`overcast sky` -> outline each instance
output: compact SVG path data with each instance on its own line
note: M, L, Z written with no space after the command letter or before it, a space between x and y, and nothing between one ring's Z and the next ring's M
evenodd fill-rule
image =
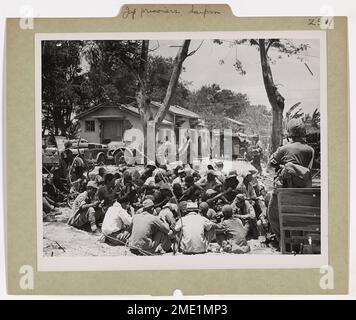
M270 108L270 107L263 83L259 54L255 47L244 45L234 46L230 48L228 44L218 45L213 43L212 40L205 40L199 50L192 56L187 58L184 64L185 72L182 73L181 79L192 83L188 86L192 90L199 89L201 86L215 83L219 84L222 89L229 89L235 92L246 93L249 97L252 104L263 104ZM307 39L309 40L293 40L294 43L307 43L311 47L302 55L306 60L302 62L294 57L285 57L276 60L276 63L271 66L274 79L281 93L285 98L285 110L288 110L294 103L301 102L305 113L313 112L315 108L319 107L320 99L320 55L319 40ZM159 41L159 48L152 53L154 54L161 55L165 57L174 57L178 49L171 45L179 45L183 42L181 41ZM236 56L242 62L243 66L246 71L246 75L240 75L233 66ZM197 48L202 40L192 40L190 50ZM153 48L157 47L157 41L151 41L150 46ZM277 56L271 49L269 53L276 58ZM304 64L306 62L313 74L313 76ZM224 60L224 64L219 63L220 60Z

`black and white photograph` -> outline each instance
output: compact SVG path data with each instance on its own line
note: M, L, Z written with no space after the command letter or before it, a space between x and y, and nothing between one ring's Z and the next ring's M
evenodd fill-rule
M327 194L326 61L325 38L319 31L287 32L252 32L73 34L36 34L36 93L38 189L38 263L41 270L79 270L228 268L297 267L319 265L327 256Z

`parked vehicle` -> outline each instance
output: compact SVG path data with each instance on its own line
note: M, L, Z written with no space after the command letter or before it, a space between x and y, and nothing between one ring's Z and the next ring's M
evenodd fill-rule
M88 166L100 165L104 165L107 161L107 153L108 149L107 145L100 144L96 143L91 143L86 140L82 139L75 139L71 140L72 146L70 149L75 157L75 165L80 166L85 166L84 160ZM45 169L50 170L54 166L59 166L59 154L64 148L64 141L68 139L62 136L48 136L42 138L42 164Z

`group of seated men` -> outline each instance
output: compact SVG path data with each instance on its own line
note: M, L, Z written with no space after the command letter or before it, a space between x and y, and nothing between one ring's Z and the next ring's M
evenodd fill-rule
M102 167L96 175L90 174L86 187L76 198L72 206L72 214L67 223L72 226L101 235L101 239L115 245L127 245L133 253L142 255L159 254L172 251L187 254L205 253L211 249L235 253L245 253L250 250L247 240L253 238L265 239L269 226L267 220L263 186L259 183L253 183L253 172L247 172L241 176L237 175L236 171L232 171L227 175L222 172L223 162L218 162L215 167L208 165L207 171L202 175L188 166L178 166L173 170L168 170L166 166L157 167L154 162L148 162L141 174L136 168L126 167L114 174L106 172ZM210 246L211 241L218 245Z
M215 167L209 165L203 175L188 166L176 166L172 171L164 165L157 167L155 162L148 162L143 171L139 172L136 167L124 167L113 174L106 172L104 168L100 168L97 174L90 172L86 178L83 168L75 168L70 186L70 192L77 195L72 206L72 214L68 221L69 225L99 234L103 240L118 245L128 246L133 253L146 255L180 251L186 254L206 253L211 248L210 243L214 242L218 244L218 250L227 252L244 253L250 250L247 240L259 238L260 242L265 242L274 237L278 240L280 236L277 198L275 190L267 195L265 188L254 176L255 171L248 171L238 176L236 171L231 171L227 176L223 172L223 162L218 162ZM301 119L292 119L287 123L288 141L271 156L269 164L277 170L274 185L278 188L310 188L312 184L311 171L314 159L314 150L305 142L306 130L305 125ZM66 191L60 183L60 176L55 169L51 177L44 180L43 195L43 209L49 211L54 210L55 204L56 190L60 190L60 194Z

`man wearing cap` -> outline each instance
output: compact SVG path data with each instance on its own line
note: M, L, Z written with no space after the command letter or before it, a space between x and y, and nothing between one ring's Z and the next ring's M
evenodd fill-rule
M99 233L96 224L96 210L99 204L99 201L95 199L95 195L98 187L94 181L89 181L87 185L87 190L77 196L72 206L72 214L67 223L70 225L80 229L86 229L90 226L91 231L94 233Z
M237 178L237 174L236 170L231 170L225 180L223 185L224 195L228 203L231 203L235 198L237 194L238 193L237 188L239 184L239 180Z
M98 200L102 202L103 215L105 213L108 208L112 205L115 200L117 196L114 190L115 184L115 179L113 174L109 173L107 173L104 177L104 185L103 185L98 188L97 195Z
M121 188L117 188L118 200L120 203L125 202L129 203L130 205L134 204L137 200L137 191L136 187L133 182L132 179L131 173L128 171L124 171L122 181L122 186Z
M219 190L222 185L222 183L217 179L216 174L214 170L208 170L206 176L200 179L197 183L199 185L205 190L211 189L218 190Z
M177 177L173 180L172 184L177 184L175 183L182 185L182 187L184 182L184 178L186 175L185 171L182 167L178 167L180 168L177 168L176 173L177 173Z
M109 207L105 215L102 226L102 232L105 237L107 242L116 245L124 245L128 240L130 236L130 231L132 223L132 219L130 215L127 211L128 203L123 201L121 204L116 200L113 205Z
M153 215L154 209L154 202L147 198L143 203L143 209L142 213L138 213L133 216L132 225L132 232L129 241L129 245L132 252L136 254L145 254L145 252L152 253L162 253L168 251L172 245L168 235L171 234L169 226L158 217Z
M154 176L148 177L143 186L143 188L146 192L146 194L152 194L156 191L154 190L159 190L160 188L164 183L163 179L164 175L164 173L162 172L157 172Z
M237 218L241 219L247 232L249 237L255 237L256 235L257 230L256 223L256 216L255 211L253 207L250 203L250 202L246 200L246 198L244 194L238 194L235 199L231 205L233 209L233 211Z
M215 224L205 217L204 217L198 213L198 207L197 203L191 202L187 202L187 206L186 208L187 214L177 221L175 228L175 231L181 233L180 250L185 254L191 254L206 253L210 242L214 235L214 230Z
M246 240L247 231L243 225L242 221L237 216L233 214L233 207L230 205L225 205L222 209L223 217L224 215L223 221L216 226L216 238L218 243L223 251L237 254L250 252L250 248Z

